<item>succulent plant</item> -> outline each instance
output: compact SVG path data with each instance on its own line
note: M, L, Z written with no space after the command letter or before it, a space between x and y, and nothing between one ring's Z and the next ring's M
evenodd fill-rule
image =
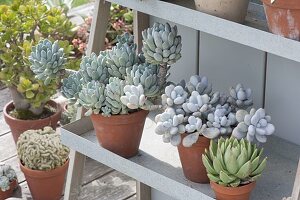
M178 35L177 26L171 27L167 22L166 24L154 23L153 27L147 29L142 32L143 41L143 45L142 50L147 62L152 64L169 65L174 63L181 58L181 50L182 46L181 41L181 36Z
M251 142L255 142L257 141L261 143L265 143L267 139L267 136L273 134L275 130L275 128L273 124L271 124L271 117L268 115L266 115L265 110L261 108L257 110L253 108L252 108L249 113L245 110L241 110L237 111L236 116L238 123L237 127L235 127L233 131L232 136L238 139L245 138L249 141Z
M71 103L75 103L75 102L78 97L79 93L82 89L82 84L81 80L82 78L81 74L77 71L72 73L67 77L68 78L63 79L61 89L62 94L67 98L69 99Z
M105 105L102 111L104 116L109 116L112 114L126 114L128 113L128 109L121 101L121 97L124 93L124 91L125 81L122 80L116 77L111 77L109 80L109 84L106 85L105 91L104 95L106 96L105 99L104 105Z
M46 85L50 84L51 81L56 79L60 72L64 70L64 65L66 62L66 58L64 58L64 49L59 47L58 42L57 40L53 43L47 39L44 39L39 42L37 46L32 46L32 51L29 57L29 60L31 64L30 68L36 76L37 79L44 81L45 86Z
M209 95L212 91L212 84L209 84L208 81L207 77L204 76L202 77L198 75L194 75L192 76L191 76L189 81L186 86L186 87L190 94L191 93L194 91L197 91L200 95L207 94Z
M73 104L68 104L66 108L67 109L63 111L61 117L60 121L61 125L65 125L69 123L74 122L76 119L77 111L77 107L78 109L77 105Z
M182 106L182 105L186 100L188 96L188 94L182 86L180 85L174 86L176 85L171 84L166 87L165 88L165 92L162 96L162 104L170 107L175 106Z
M238 84L235 88L231 87L229 91L230 91L230 96L229 96L227 101L232 105L238 110L239 109L246 109L251 106L253 105L253 100L251 99L252 95L252 92L250 88L245 89L242 84Z
M206 149L204 154L202 156L203 163L206 169L209 179L214 182L223 186L228 187L237 187L257 180L260 176L266 165L267 158L260 160L262 155L263 149L259 149L253 144L243 139L239 140L235 138L220 138L217 143L211 139L209 150Z
M147 100L146 101L146 97L144 94L144 90L142 85L140 84L137 86L131 85L127 85L124 87L124 91L125 95L120 98L121 102L125 105L130 109L136 109L141 108L146 105L145 104Z
M44 129L34 130L29 130L24 132L19 138L17 144L17 148L18 156L24 166L33 170L51 170L59 167L65 164L68 159L69 153L69 149L65 146L61 144L60 137L59 133L58 133L50 127L45 127Z
M161 88L158 83L159 79L158 75L159 69L157 65L154 65L146 63L141 63L143 64L135 64L132 69L128 68L127 69L126 71L127 75L125 79L126 79L127 84L138 86L140 83L143 87L145 96L150 97L155 97L159 95L160 93Z
M134 36L130 34L127 32L126 32L122 35L117 35L116 40L117 38L118 43L123 44L128 44L129 46L134 45L135 45L134 42Z
M82 77L84 82L87 83L93 81L91 80L97 81L101 82L99 83L107 84L109 80L109 76L110 77L108 73L106 52L101 52L98 57L95 53L93 53L89 56L87 56L83 57L80 66L80 68L79 72Z
M97 114L101 111L101 107L104 105L105 99L104 90L105 92L105 86L104 84L97 81L92 81L83 86L82 90L79 92L78 97L78 101L79 105L83 106L85 108L89 110L84 114L86 115L90 115L93 113Z
M1 191L5 192L6 191L10 189L10 183L18 178L17 177L15 170L9 165L3 164L5 163L0 163L0 187Z
M211 111L212 107L210 100L211 102L211 100L209 96L207 94L201 95L196 91L193 91L190 96L187 100L182 106L184 111L187 113L192 113L192 115L197 116L201 116L201 114L205 114Z

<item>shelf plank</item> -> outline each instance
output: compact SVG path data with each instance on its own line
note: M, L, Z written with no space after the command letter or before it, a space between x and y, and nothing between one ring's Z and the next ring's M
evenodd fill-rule
M61 131L62 135L62 142L66 145L75 150L133 178L146 184L177 199L188 199L190 200L207 199L211 200L214 196L213 192L208 184L199 184L188 181L183 174L178 154L177 149L169 144L163 143L161 137L154 133L155 124L154 120L154 113L150 113L149 117L147 118L141 143L139 155L130 159L125 159L99 146L90 120L86 117L78 121L63 127ZM252 199L260 199L269 200L278 199L291 194L291 192L296 171L298 158L300 154L300 147L275 137L270 137L265 147L265 153L268 157L268 162L267 167L262 176L257 183L255 190L252 195Z
M105 0L110 2L119 4L126 7L173 22L201 31L238 43L264 51L276 55L296 61L300 62L300 42L282 37L265 31L265 26L263 21L264 15L262 14L256 14L262 12L254 12L258 9L253 9L253 7L258 7L251 4L249 7L249 13L247 25L240 24L226 20L200 12L194 9L194 1L180 0L173 0L169 2L156 0ZM256 19L252 16L258 17ZM263 10L261 8L257 10Z

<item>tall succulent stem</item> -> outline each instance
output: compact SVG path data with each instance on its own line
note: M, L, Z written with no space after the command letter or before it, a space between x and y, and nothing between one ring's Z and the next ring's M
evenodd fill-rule
M163 63L165 64L160 64L158 78L159 76L159 86L162 88L165 86L167 73L168 69L168 68L167 64Z

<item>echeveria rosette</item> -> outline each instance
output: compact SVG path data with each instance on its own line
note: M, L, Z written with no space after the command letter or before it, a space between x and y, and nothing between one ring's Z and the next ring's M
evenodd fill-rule
M15 170L9 165L3 164L5 163L0 163L0 190L4 192L10 189L10 183L18 178L17 177Z
M121 102L125 105L130 109L135 110L141 108L143 108L146 104L147 99L144 93L144 90L142 85L134 86L136 85L126 85L124 88L124 93L125 95L120 98Z
M171 84L166 87L165 88L165 92L162 96L162 103L164 106L173 107L182 107L182 105L186 100L188 96L188 94L184 88L180 85L174 86L176 85Z
M250 88L243 88L245 87L241 84L239 84L234 88L232 87L228 90L230 91L230 95L228 98L227 102L231 104L236 110L242 109L246 109L251 106L253 105L252 94L252 92Z
M252 108L249 113L245 110L241 110L237 111L236 116L238 123L237 127L235 127L233 131L232 136L238 139L245 138L249 141L251 142L255 142L264 143L267 141L267 137L275 132L275 127L271 122L271 118L268 114L267 116L264 109L260 108L257 110L254 108Z
M69 99L70 103L74 103L77 101L79 92L82 90L82 78L81 74L77 71L76 72L72 72L67 78L63 79L61 89L62 95L68 99Z
M58 79L56 78L60 76L61 76L62 71L64 71L64 64L66 63L66 59L64 56L64 49L59 47L58 40L53 43L47 39L44 39L39 42L37 46L33 46L32 49L31 53L29 57L29 62L31 63L31 67L30 68L32 71L36 76L36 78L43 81L45 85L49 85L51 81Z
M261 175L266 166L267 158L261 159L262 155L263 149L258 149L255 144L251 144L250 142L243 139L239 140L235 138L221 138L216 142L212 139L208 151L206 148L205 152L202 156L203 163L206 169L208 177L211 181L216 183L225 187L236 187L250 183L256 181Z
M126 32L122 35L118 35L116 38L118 42L116 43L122 44L126 44L130 46L134 46L135 45L134 40L134 36L130 34L127 32Z
M210 83L208 83L208 81L207 77L204 76L202 77L198 75L194 75L192 76L191 76L189 81L186 86L187 90L189 93L193 93L191 92L196 91L201 95L205 94L210 95L212 91L212 84Z

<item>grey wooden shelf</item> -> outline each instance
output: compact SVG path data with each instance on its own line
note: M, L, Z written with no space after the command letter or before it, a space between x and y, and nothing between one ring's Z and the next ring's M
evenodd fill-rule
M131 159L125 159L101 147L98 143L90 119L86 117L71 124L65 126L61 128L61 137L64 144L72 149L112 168L127 175L156 189L167 194L176 199L183 200L209 200L214 198L213 192L210 188L209 184L199 184L188 181L183 174L178 154L177 149L170 144L166 144L162 142L161 136L154 134L155 123L153 119L155 114L151 112L146 121L139 154ZM289 196L293 187L293 183L296 172L297 164L300 153L300 147L285 141L276 137L269 137L265 147L265 155L269 157L267 167L262 176L258 181L254 192L253 190L251 199L280 200L285 196Z
M233 22L209 15L198 11L194 9L194 0L169 0L165 1L155 0L106 0L106 1L119 4L129 8L173 22L204 32L238 43L264 51L279 56L292 60L300 62L300 42L289 39L267 32L266 24L262 6L257 4L250 3L246 25L244 25Z

